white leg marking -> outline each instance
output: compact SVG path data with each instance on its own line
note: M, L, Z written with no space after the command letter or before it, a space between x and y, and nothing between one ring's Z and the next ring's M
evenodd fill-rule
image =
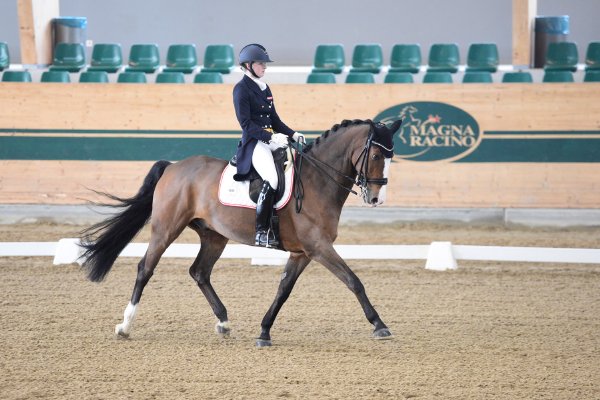
M130 301L124 312L124 318L121 324L116 325L115 329L115 333L120 336L128 337L130 333L132 325L136 315L137 311L137 305L133 305Z
M226 321L222 322L218 321L215 326L215 329L216 333L223 335L223 334L227 335L231 330L231 327L229 321Z

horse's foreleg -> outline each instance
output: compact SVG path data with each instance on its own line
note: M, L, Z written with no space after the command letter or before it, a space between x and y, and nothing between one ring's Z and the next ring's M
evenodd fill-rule
M226 309L211 284L210 277L214 265L221 255L229 239L213 231L203 230L198 232L201 238L201 248L195 260L189 270L190 275L197 282L198 286L206 298L215 315L219 320L215 326L216 332L224 336L228 336L231 330L229 323Z
M388 328L383 322L369 300L366 293L364 286L360 280L337 253L333 247L331 246L314 255L313 259L321 263L347 286L356 296L362 307L367 319L374 327L373 337L377 339L389 338L392 336Z
M289 258L283 271L277 293L274 301L262 320L261 327L261 334L256 342L257 347L264 347L271 346L271 341L270 330L278 313L290 294L298 278L310 261L308 257L302 253L292 253Z

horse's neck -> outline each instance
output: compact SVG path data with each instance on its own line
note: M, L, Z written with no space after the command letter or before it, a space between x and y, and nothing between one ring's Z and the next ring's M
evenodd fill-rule
M352 163L352 150L357 147L357 143L361 140L362 136L359 131L338 132L330 134L326 142L321 143L318 148L315 148L312 156L323 163L314 168L314 179L319 182L319 190L321 190L322 194L331 196L331 201L335 201L340 203L340 207L344 204L349 194L348 189L352 189L353 183L356 177L356 172ZM360 126L346 128L350 130L360 129ZM333 178L337 183L331 181Z
M313 156L326 164L347 175L354 175L354 170L351 158L352 150L357 147L356 143L360 140L361 136L359 131L355 130L361 126L348 127L346 132L338 132L330 134L326 141L321 144L315 151Z

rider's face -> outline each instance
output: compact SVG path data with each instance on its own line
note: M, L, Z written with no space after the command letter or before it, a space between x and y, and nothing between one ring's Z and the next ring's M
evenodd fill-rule
M264 76L267 66L265 62L254 62L252 65L253 70L256 75L260 78L261 78Z

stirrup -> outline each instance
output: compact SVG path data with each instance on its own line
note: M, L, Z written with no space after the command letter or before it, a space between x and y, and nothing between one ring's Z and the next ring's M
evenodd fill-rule
M255 246L270 248L277 248L279 247L279 243L273 236L275 235L269 235L269 231L267 232L266 232L262 231L264 232L257 232L255 238Z

